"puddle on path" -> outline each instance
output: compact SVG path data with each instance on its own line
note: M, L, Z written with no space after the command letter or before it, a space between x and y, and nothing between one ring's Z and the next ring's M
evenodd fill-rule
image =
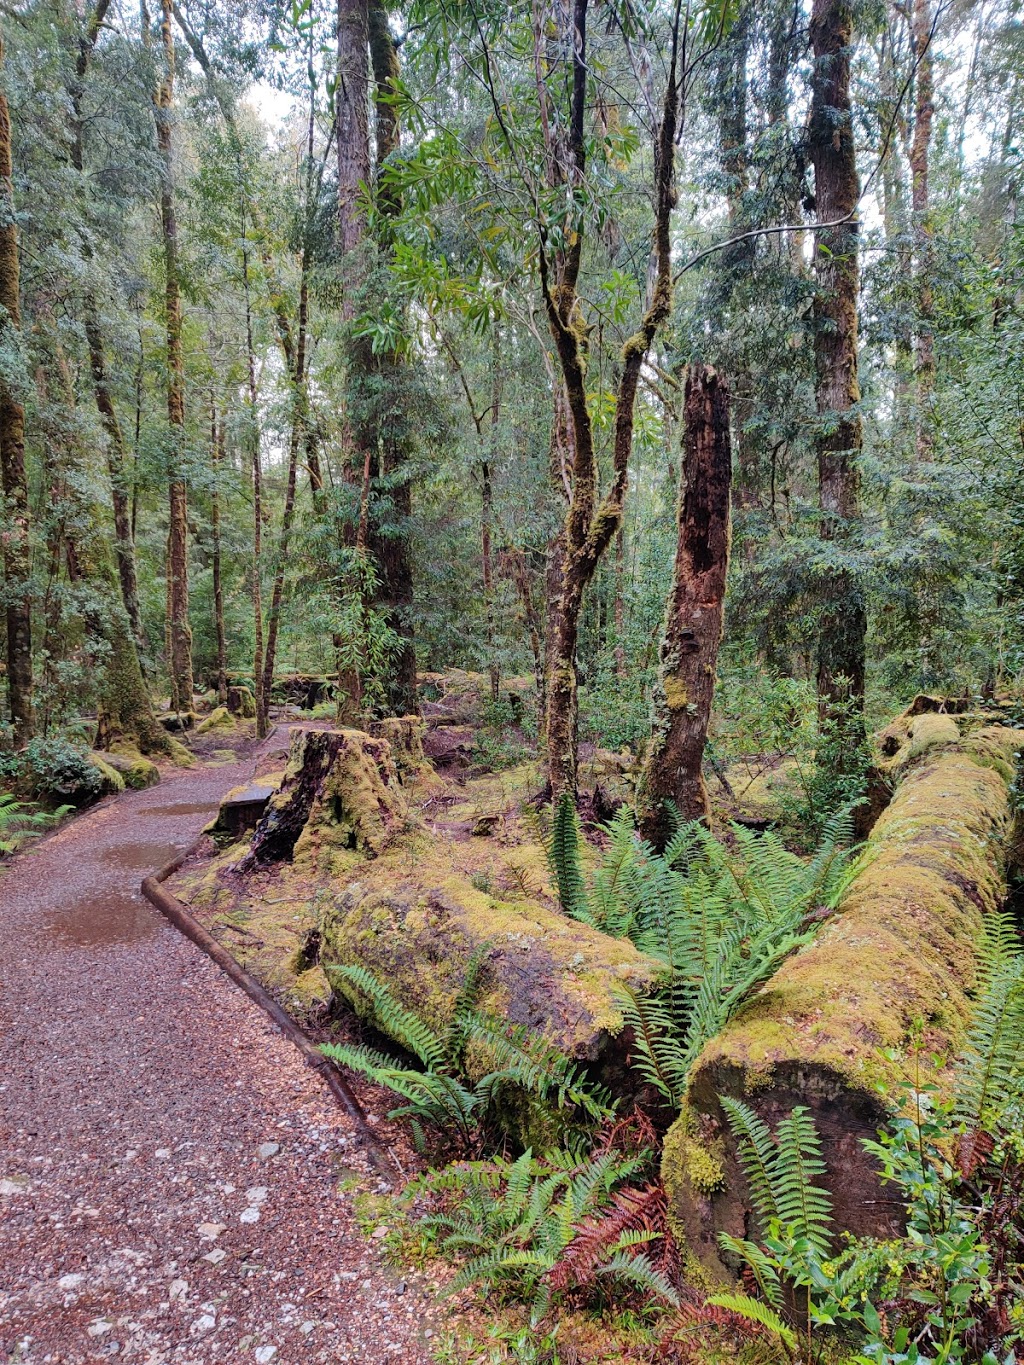
M78 946L92 946L136 942L153 937L162 922L157 912L147 903L124 892L106 892L79 902L66 911L50 917L44 924L44 934L49 939Z
M179 843L138 842L119 844L104 850L99 855L103 863L108 866L128 871L141 871L146 874L154 873L168 863L182 851L183 845Z
M200 802L171 804L160 806L146 807L139 813L148 816L187 816L204 813L214 814L218 809L218 801L207 801Z

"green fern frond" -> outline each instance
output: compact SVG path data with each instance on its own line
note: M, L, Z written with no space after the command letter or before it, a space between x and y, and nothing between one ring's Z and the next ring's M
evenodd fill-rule
M798 1350L798 1343L796 1334L770 1305L742 1293L722 1292L709 1297L706 1302L713 1306L725 1309L758 1324L776 1335L791 1356Z
M674 1107L681 1107L685 1095L688 1073L688 1059L675 1034L673 1022L665 1005L656 999L641 997L624 985L615 992L626 1022L633 1032L635 1054L632 1062L647 1082L651 1085Z
M328 973L340 976L365 996L372 1006L375 1022L380 1029L419 1058L424 1065L436 1069L443 1067L445 1060L443 1039L421 1018L400 1005L388 988L366 969L355 965L332 965L327 968Z
M755 1214L761 1227L765 1228L772 1219L780 1219L781 1215L775 1185L777 1149L769 1128L749 1106L730 1097L721 1097L721 1102L730 1128L737 1142L740 1163L750 1191Z
M678 1292L663 1273L658 1270L643 1253L617 1251L595 1269L595 1274L623 1280L642 1289L654 1297L659 1298L673 1307L678 1309L680 1302Z
M565 913L588 924L593 924L593 917L590 910L583 873L580 849L582 838L577 810L572 795L565 791L553 811L551 827L546 849L551 870L555 878L560 903Z

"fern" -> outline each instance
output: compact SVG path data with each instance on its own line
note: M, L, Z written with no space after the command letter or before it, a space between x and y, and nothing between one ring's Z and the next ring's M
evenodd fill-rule
M481 973L488 949L486 944L471 957L456 1005L453 1022L443 1036L435 1032L423 1019L400 1006L386 986L361 967L329 967L370 1002L376 1024L421 1061L421 1069L404 1066L395 1058L369 1047L327 1043L320 1048L326 1056L388 1088L406 1102L390 1111L388 1117L408 1119L418 1151L425 1149L424 1123L464 1144L482 1134L495 1118L500 1100L508 1089L517 1089L551 1103L584 1124L597 1124L612 1115L615 1105L608 1091L589 1082L579 1066L542 1038L481 1013L476 1007ZM462 1075L463 1054L470 1041L482 1045L493 1060L495 1068L469 1086Z
M777 1337L791 1359L797 1353L798 1341L795 1333L769 1304L741 1293L723 1292L711 1296L706 1300L710 1306L724 1309L765 1328Z
M562 795L553 812L550 834L547 843L547 851L550 867L555 878L560 902L565 913L591 925L595 922L589 906L580 853L582 838L578 816L572 795L567 792Z
M980 989L973 1012L971 1028L956 1067L954 1116L963 1127L964 1137L961 1142L961 1162L967 1175L980 1163L986 1145L981 1135L998 1133L1005 1113L1024 1097L1024 955L1019 951L1012 922L1005 916L996 916L985 928L980 953Z

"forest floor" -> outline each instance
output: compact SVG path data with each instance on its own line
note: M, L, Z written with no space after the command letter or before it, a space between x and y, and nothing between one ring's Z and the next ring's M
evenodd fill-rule
M361 1360L367 1365L427 1364L438 1317L432 1285L404 1271L401 1281L360 1230L350 1189L375 1187L352 1126L318 1078L254 1005L140 896L139 882L193 841L228 788L249 780L261 755L236 741L236 751L218 750L190 770L166 769L158 787L108 798L16 859L0 880L0 1360L67 1365L111 1359L146 1365L209 1365L217 1361L292 1365ZM268 742L279 750L286 739L280 732Z

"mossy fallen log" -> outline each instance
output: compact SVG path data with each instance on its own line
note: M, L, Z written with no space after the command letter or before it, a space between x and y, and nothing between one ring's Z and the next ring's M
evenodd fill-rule
M900 754L899 785L869 839L864 866L836 914L813 943L792 957L699 1058L691 1076L688 1112L674 1125L665 1142L663 1173L674 1219L691 1250L712 1273L722 1274L716 1235L721 1229L742 1236L750 1207L731 1140L721 1121L720 1095L742 1098L772 1125L799 1103L811 1108L823 1137L838 1230L885 1236L899 1224L902 1208L880 1182L860 1139L873 1136L897 1103L899 1082L917 1023L922 1022L924 1055L948 1056L958 1047L968 1022L982 924L1003 899L1006 850L1011 817L1010 789L1024 733L992 725L960 738L951 718L927 712L915 717ZM709 1181L704 1154L715 1149L717 1177Z

